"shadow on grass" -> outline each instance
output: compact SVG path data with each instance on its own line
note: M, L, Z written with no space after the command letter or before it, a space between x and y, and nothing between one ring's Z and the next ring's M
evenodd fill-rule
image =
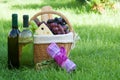
M68 10L66 9L73 11L77 14L79 14L79 13L87 11L88 13L89 9L84 6L86 5L83 5L80 3L73 1L64 2L63 4L63 2L59 2L49 1L44 0L44 2L40 4L33 4L19 5L14 5L13 4L12 9L39 9L43 7L43 6L47 6L48 5L53 7L53 9L61 9Z

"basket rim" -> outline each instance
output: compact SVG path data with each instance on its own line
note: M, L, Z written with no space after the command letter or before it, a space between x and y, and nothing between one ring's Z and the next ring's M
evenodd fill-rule
M74 36L73 32L69 32L71 33L60 35L33 35L34 39L34 44L39 44L46 43L50 43L54 42L59 43L73 43L74 41L74 39L73 34Z
M72 31L74 33L73 27L72 26L68 19L61 13L56 11L50 10L48 11L41 11L37 13L34 15L33 14L33 18L32 16L29 22L29 23L36 18L41 15L46 14L55 14L63 18L66 22L67 23L71 33Z

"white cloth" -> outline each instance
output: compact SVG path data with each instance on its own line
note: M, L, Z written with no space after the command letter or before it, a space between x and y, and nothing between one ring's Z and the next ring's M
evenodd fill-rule
M45 44L54 42L57 43L74 43L73 32L71 32L67 34L57 35L34 35L34 44Z

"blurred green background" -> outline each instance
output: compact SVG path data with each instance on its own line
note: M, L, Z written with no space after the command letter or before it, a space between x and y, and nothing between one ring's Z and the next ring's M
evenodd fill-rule
M120 75L120 21L120 2L117 0L0 0L0 52L0 80L119 80L120 78L119 73ZM17 70L12 70L12 71L7 69L7 38L8 34L11 29L11 14L13 13L17 13L19 17L18 16L19 22L19 29L22 30L22 15L27 14L31 17L35 14L40 11L43 6L49 6L47 5L51 6L56 11L60 12L66 16L72 25L73 28L80 38L80 39L77 43L75 48L71 51L70 56L69 58L76 63L77 67L76 71L70 74L69 74L64 70L59 67L56 68L55 65L51 67L51 66L47 67L47 68L36 71L34 68L24 67Z

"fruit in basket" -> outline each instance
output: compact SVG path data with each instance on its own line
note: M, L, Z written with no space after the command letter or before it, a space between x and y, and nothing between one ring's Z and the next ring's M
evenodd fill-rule
M62 26L56 23L51 23L49 26L50 30L56 35L57 34L65 34L64 30Z
M68 28L69 27L65 25L62 26L63 28L65 32Z
M58 26L52 26L52 27L51 31L55 34L65 34L64 30L61 25L56 25Z
M50 28L55 28L53 27L58 26L58 24L53 22L53 23L50 24Z
M53 23L54 21L54 19L49 19L47 22L47 24Z
M70 32L68 26L64 25L62 26L66 34Z
M66 25L66 23L64 19L63 18L59 18L55 17L54 19L49 19L47 22L47 24L53 23L53 22L58 24L65 25Z
M63 18L59 18L55 17L54 22L58 23L56 24L66 25L66 23L64 19Z
M55 34L67 34L69 31L68 26L66 26L66 23L64 19L63 18L59 18L55 17L54 19L49 19L47 22L48 25L50 30Z
M65 34L64 28L59 24L58 26L60 31L61 31L62 34Z
M68 28L65 32L66 34L70 32L70 30Z

